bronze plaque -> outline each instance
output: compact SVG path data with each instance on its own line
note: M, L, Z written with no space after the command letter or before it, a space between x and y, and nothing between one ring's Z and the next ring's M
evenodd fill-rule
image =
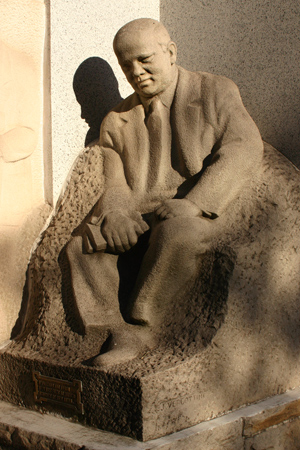
M59 379L41 375L40 373L33 371L33 378L35 385L34 399L37 403L48 402L58 404L65 407L73 409L82 414L84 413L83 406L81 402L82 382L78 380L74 380L71 382Z

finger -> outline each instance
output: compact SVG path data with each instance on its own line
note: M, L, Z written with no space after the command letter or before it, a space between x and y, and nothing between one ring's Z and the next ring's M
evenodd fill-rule
M134 232L138 235L136 236L140 236L146 232L149 228L149 227L146 223L146 228L143 224L143 227L141 223L141 225L137 223L135 223L133 228Z
M121 242L124 250L122 251L128 251L136 242L131 243L131 240L129 236L130 232L129 233L127 229L125 232L124 230L124 236L122 236ZM133 240L134 242L134 239Z
M95 215L93 215L90 220L90 223L94 225L97 225L100 219L101 218Z
M102 202L98 201L95 206L93 210L93 214L92 212L93 217L96 217L96 219L99 219L101 214L101 203Z
M169 210L168 212L165 208L159 215L159 218L163 220L164 219L166 218L167 214L169 214Z
M137 230L129 230L127 234L128 241L130 248L134 246L137 243L139 235L136 231Z
M142 233L140 234L142 234L150 228L146 221L144 220L140 214L139 214L134 217L135 222L140 226Z
M172 212L170 212L166 214L164 218L164 220L165 220L176 217L176 215Z
M166 206L162 205L155 210L155 214L158 216L160 216L160 215L165 209L165 207Z
M126 251L126 245L128 245L127 236L123 236L123 232L121 237L118 233L113 233L112 237L114 245L114 250L118 252L122 253Z
M105 232L105 229L103 229L102 232L103 236L107 243L108 247L114 251L114 242L111 234L109 232L109 234Z
M144 232L148 231L150 228L148 224L148 223L143 220L142 219L141 227L143 231Z

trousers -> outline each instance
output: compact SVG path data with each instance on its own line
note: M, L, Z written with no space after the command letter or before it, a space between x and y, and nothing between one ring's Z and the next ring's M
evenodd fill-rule
M92 254L84 254L82 250L82 236L73 237L66 248L66 254L69 265L74 306L77 310L85 328L94 327L107 327L111 329L117 328L125 322L140 324L147 324L153 327L159 327L163 322L165 314L170 304L176 305L176 297L184 292L190 280L198 275L199 261L202 255L212 248L216 239L222 230L222 222L220 218L213 220L197 217L177 217L154 222L149 231L144 234L133 248L121 255L112 254L108 252L96 252Z

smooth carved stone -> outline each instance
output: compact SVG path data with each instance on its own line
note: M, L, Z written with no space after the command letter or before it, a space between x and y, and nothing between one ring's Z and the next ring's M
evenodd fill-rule
M36 67L28 56L10 47L0 40L0 115L0 200L0 226L15 226L20 225L33 206L32 173L30 157L37 146L40 123L40 104L38 96L38 76Z
M39 95L39 79L37 67L29 56L9 46L0 39L0 274L0 342L9 339L12 328L18 316L22 297L22 289L24 284L26 268L31 247L44 222L45 216L49 214L48 205L38 211L34 210L40 202L39 191L34 192L34 180L32 167L35 161L30 157L37 147L40 124L41 110ZM37 173L41 170L39 165Z

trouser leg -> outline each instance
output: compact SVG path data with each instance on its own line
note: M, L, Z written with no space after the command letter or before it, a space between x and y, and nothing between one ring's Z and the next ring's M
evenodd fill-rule
M120 312L118 299L119 279L119 275L117 267L118 256L108 253L98 252L91 254L83 254L82 249L82 238L78 236L71 239L66 249L66 255L70 270L73 305L77 312L84 328L86 330L90 327L103 327L114 328L125 322Z
M200 257L211 248L218 231L218 222L200 218L179 217L159 222L153 229L149 243L149 247L144 257L135 288L128 310L128 320L133 323L145 323L156 326L160 324L163 320L165 312L171 303L176 307L176 298L184 293L191 280L198 276Z

